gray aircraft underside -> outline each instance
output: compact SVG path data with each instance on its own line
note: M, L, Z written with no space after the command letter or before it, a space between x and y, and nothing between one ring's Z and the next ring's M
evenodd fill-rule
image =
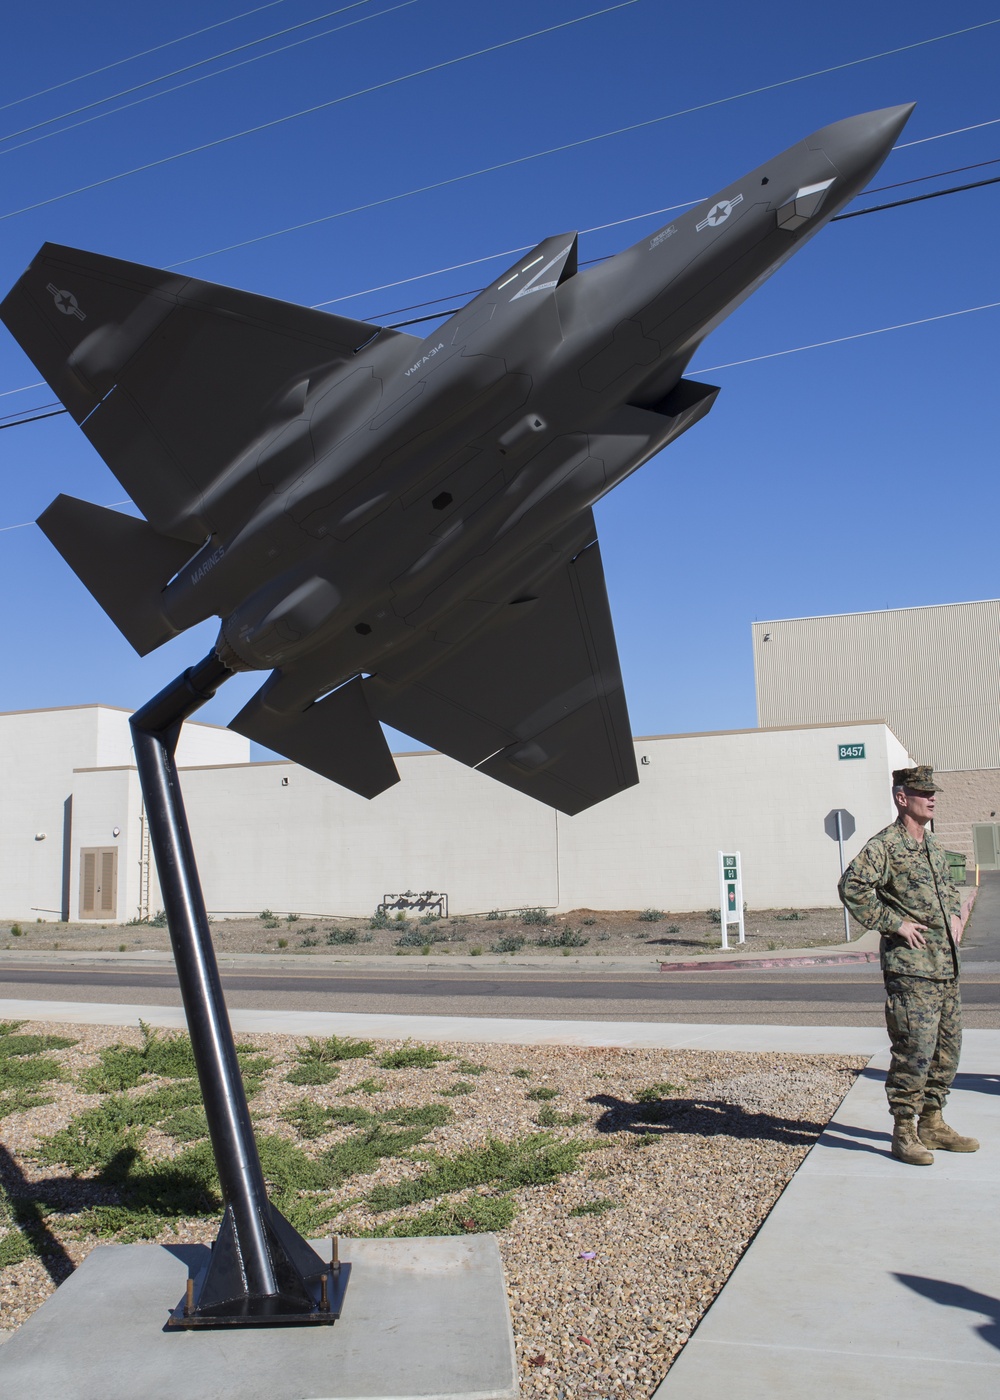
M223 620L216 650L229 669L272 672L230 727L368 798L399 780L379 720L561 811L574 814L638 782L633 745L592 509L599 498L709 412L719 390L682 377L703 338L864 187L881 164L913 109L908 104L849 118L820 130L600 266L578 275L576 234L549 237L426 338L47 243L0 307L3 320L146 518L140 520L61 494L38 519L46 534L140 655L215 614Z

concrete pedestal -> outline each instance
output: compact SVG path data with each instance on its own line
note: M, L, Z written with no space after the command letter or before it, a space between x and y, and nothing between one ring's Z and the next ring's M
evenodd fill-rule
M497 1244L491 1235L390 1240L342 1240L341 1256L353 1265L342 1318L331 1326L164 1332L169 1311L182 1298L188 1273L197 1273L207 1255L206 1246L100 1246L0 1350L0 1395L36 1400L215 1400L487 1400L515 1400L519 1393L510 1319ZM329 1241L316 1241L320 1253L329 1248Z

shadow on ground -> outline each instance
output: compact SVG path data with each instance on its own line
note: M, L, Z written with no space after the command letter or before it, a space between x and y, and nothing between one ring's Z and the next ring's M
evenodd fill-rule
M895 1273L894 1277L918 1294L943 1306L959 1308L988 1317L989 1321L976 1329L986 1342L1000 1351L1000 1299L980 1293L961 1285L914 1275Z
M820 1136L821 1126L809 1121L783 1118L771 1114L750 1112L735 1104L714 1100L672 1097L649 1103L635 1103L606 1094L591 1097L589 1101L606 1109L594 1125L598 1132L608 1134L627 1132L639 1135L677 1133L705 1136L723 1135L736 1138L766 1140L798 1145L811 1146Z

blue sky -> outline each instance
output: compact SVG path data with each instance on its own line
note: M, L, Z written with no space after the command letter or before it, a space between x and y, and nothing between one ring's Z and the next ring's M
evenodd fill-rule
M8 290L44 240L76 246L380 322L456 305L545 235L580 228L582 259L613 253L669 220L660 209L703 198L825 122L912 99L919 105L876 187L1000 158L1000 5L848 0L823 8L766 0L756 6L643 0L614 7L596 0L364 0L282 0L245 15L238 0L149 5L53 2L10 9L0 61L0 292ZM997 596L995 526L998 307L782 356L773 353L997 302L998 185L830 226L706 342L689 373L723 388L712 415L599 504L596 512L634 732L646 734L748 727L756 724L750 634L753 619L944 603ZM140 661L34 526L27 526L61 490L105 505L124 500L122 490L68 416L0 432L0 563L4 608L0 710L90 702L135 706L212 646L214 622ZM0 415L43 406L53 398L11 338L0 331ZM234 680L202 714L224 724L258 683ZM872 203L998 174L990 165L871 198Z

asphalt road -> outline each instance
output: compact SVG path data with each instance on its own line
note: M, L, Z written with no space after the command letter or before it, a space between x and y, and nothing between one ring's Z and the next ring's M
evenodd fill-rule
M464 1016L750 1024L883 1025L883 991L878 965L853 963L838 966L662 973L645 966L635 971L562 968L552 961L540 967L441 968L412 959L403 968L249 967L224 969L223 980L228 1003L232 1008ZM54 954L28 961L0 960L0 998L163 1005L181 1005L176 977L170 964L151 966L123 958L120 964L91 964ZM984 875L975 911L964 941L963 1004L966 1027L1000 1029L1000 874Z
M877 965L848 965L841 967L693 973L563 973L557 969L447 970L408 967L405 973L382 970L225 970L223 980L229 1006L236 1008L478 1016L522 1016L556 1019L875 1025L882 1024L882 984ZM180 1005L176 979L170 967L60 965L32 963L0 965L0 997L171 1005ZM1000 963L980 963L963 978L964 1022L971 1027L1000 1027Z

